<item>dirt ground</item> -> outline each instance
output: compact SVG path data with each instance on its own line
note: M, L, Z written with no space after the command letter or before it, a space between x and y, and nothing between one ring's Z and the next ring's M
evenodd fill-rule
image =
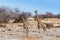
M40 29L40 34L38 31L37 25L36 27L34 26L35 27L30 27L29 30L28 37L26 37L26 35L25 28L24 30L22 26L18 26L18 24L14 23L16 24L7 24L7 27L6 28L0 27L0 40L60 40L60 28L56 28L46 29L46 31L42 31L44 30Z

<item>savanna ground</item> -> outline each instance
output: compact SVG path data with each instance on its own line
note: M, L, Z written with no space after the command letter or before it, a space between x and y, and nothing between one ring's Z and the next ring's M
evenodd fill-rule
M7 26L4 28L5 27L0 27L0 40L60 40L60 28L56 28L46 29L46 31L42 31L44 30L40 29L40 34L38 31L37 24L33 23L30 24L34 24L29 27L28 37L26 37L26 30L22 28L24 27L19 24L21 23L9 23L5 25Z

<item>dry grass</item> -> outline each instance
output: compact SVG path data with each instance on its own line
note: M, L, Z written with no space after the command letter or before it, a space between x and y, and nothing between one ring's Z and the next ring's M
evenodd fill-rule
M39 40L39 38L35 37L33 38L20 38L20 40Z
M60 37L57 37L56 40L60 40Z

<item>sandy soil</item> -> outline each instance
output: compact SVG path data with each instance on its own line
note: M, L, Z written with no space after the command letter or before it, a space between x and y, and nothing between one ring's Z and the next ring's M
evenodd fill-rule
M28 38L26 38L26 33L22 26L18 26L18 24L8 24L6 28L2 28L1 26L0 31L0 40L60 40L60 28L56 28L48 29L44 32L41 28L40 30L40 34L38 31L38 28L37 27L33 27L29 28ZM9 29L10 29L10 30L9 31Z

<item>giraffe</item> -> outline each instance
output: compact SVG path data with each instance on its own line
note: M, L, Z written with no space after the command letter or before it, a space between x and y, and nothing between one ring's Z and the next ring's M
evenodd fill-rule
M23 28L26 29L26 37L28 37L28 33L29 31L28 26L24 18L22 18L23 22Z
M41 29L42 28L45 32L46 28L46 25L45 24L41 22L41 18L39 18L37 11L35 11L37 23L39 24L37 24L38 28L39 33L40 33L39 29Z

